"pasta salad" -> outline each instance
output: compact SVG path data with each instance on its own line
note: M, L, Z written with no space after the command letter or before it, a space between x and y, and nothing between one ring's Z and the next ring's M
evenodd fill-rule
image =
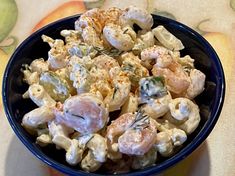
M185 48L182 42L162 25L152 28L154 22L150 13L133 6L131 6L123 10L115 7L105 10L95 8L84 13L76 21L74 30L63 29L60 33L65 39L54 39L42 34L42 40L49 44L48 58L38 58L32 61L30 65L23 65L22 71L24 75L24 80L29 86L28 90L23 94L23 98L29 98L39 107L25 114L22 120L22 126L31 134L36 136L36 143L42 147L55 144L56 149L66 151L65 159L67 163L74 166L78 165L83 171L94 172L100 169L105 170L109 173L122 173L155 165L159 157L170 157L186 141L188 136L198 127L200 120L199 108L193 99L204 91L205 74L194 67L194 59L188 55L181 56L180 51Z

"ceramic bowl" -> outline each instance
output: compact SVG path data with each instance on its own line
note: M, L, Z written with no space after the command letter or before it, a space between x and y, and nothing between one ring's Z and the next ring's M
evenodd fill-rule
M86 175L108 174L101 171L94 173L87 173L79 169L79 166L73 167L67 164L65 160L65 153L61 150L56 150L55 147L47 147L43 148L35 143L35 137L33 137L21 126L21 122L23 115L36 107L32 101L28 99L22 99L22 94L27 90L28 86L23 81L23 75L20 70L22 68L22 64L28 64L32 62L32 60L40 57L47 58L47 53L50 48L47 43L42 42L41 35L45 34L53 38L62 38L60 35L60 31L64 29L74 29L74 22L80 16L78 15L60 20L50 24L29 36L15 51L10 59L5 71L3 82L2 94L5 112L11 126L18 137L27 148L38 158L50 166L67 174L72 175ZM149 167L145 169L126 173L126 175L150 175L159 173L182 160L195 150L207 137L211 132L219 117L223 104L225 92L225 80L222 66L220 60L212 47L203 37L193 30L183 24L167 18L153 15L154 21L154 26L161 25L165 26L168 30L180 39L186 48L181 52L181 56L188 55L195 59L195 67L206 74L206 82L204 92L195 99L200 108L201 121L195 132L189 136L187 141L172 157L164 159L162 158L157 162L155 166Z

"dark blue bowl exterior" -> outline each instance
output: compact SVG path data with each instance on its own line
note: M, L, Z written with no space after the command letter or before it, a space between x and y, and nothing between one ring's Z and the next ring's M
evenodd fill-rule
M42 57L47 59L47 51L49 50L49 46L40 39L42 34L45 34L53 38L62 38L59 34L62 29L74 29L74 21L80 16L78 15L60 20L49 25L36 32L25 40L16 50L12 56L6 68L3 80L2 96L6 115L11 126L18 137L31 152L42 161L55 168L69 175L98 175L100 174L86 173L78 168L69 166L65 161L64 152L55 150L53 147L46 148L42 148L35 144L35 138L28 134L21 126L21 121L24 114L37 107L30 101L22 99L22 94L26 91L28 86L22 81L23 76L20 71L22 64L29 63L34 59ZM207 76L205 90L196 100L199 105L202 119L198 128L189 138L189 139L180 151L171 158L163 160L162 162L157 163L157 165L146 169L125 174L130 176L135 175L150 175L159 173L182 160L196 149L206 138L212 130L218 119L222 108L225 92L225 80L222 66L216 53L207 41L197 33L188 27L173 20L163 17L157 16L153 16L155 22L154 26L161 25L165 26L168 30L178 37L184 44L185 48L182 52L183 55L189 54L195 61L196 68L197 68L204 72Z

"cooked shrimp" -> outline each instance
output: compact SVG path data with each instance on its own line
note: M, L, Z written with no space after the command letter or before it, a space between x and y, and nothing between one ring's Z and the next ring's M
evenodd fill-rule
M84 94L73 96L67 99L64 104L63 108L63 112L60 111L55 109L55 112L56 118L59 122L64 124L70 127L83 134L87 134L96 132L103 128L106 123L108 119L108 112L103 102L98 98L94 95L90 93L84 93Z
M116 74L118 75L113 76L111 80L112 86L113 87L111 91L109 92L108 93L104 100L104 103L108 105L109 112L117 110L119 110L123 104L124 104L128 97L128 95L130 92L131 87L131 83L129 79L123 71L118 71L120 72ZM109 71L113 72L112 71L114 68L114 70L118 67L115 67Z
M107 131L107 138L113 143L117 141L118 143L118 147L120 152L123 153L130 155L143 155L147 152L148 152L155 142L155 137L157 133L155 127L153 120L148 117L141 112L139 112L135 114L131 113L128 113L124 114L112 122L110 126L108 126Z
M134 6L129 6L131 7L126 8L123 13L120 17L119 19L122 26L126 26L127 25L133 27L133 24L137 24L140 28L150 30L153 24L153 19L151 15L146 10L138 8Z
M111 123L107 128L107 132L106 137L110 140L111 144L114 143L118 142L118 138L131 126L135 119L135 114L131 113L125 113L118 118L111 122Z
M124 51L128 51L132 49L134 45L135 36L131 36L129 32L128 34L127 31L130 30L133 35L134 31L130 28L126 28L126 29L121 28L121 26L111 23L110 23L106 25L105 26L103 29L103 34L106 39L111 45L119 50Z
M177 94L181 94L185 92L188 88L190 84L189 78L188 77L186 73L183 69L181 65L174 61L173 61L167 66L169 67L163 68L159 67L156 65L155 64L152 70L153 75L158 76L162 76L165 78L165 82L167 87L169 91L174 93Z
M141 53L141 59L142 61L151 60L155 59L156 61L156 65L160 67L164 67L162 68L169 66L169 65L172 61L172 58L167 49L161 46L157 46L155 45L152 47L144 49Z
M121 136L120 136L118 141L119 147L120 152L123 153L131 155L143 155L150 150L150 149L153 145L155 140L154 141L155 134L156 136L156 131L154 127L155 126L151 126L142 130L129 129ZM151 122L150 123L151 125Z

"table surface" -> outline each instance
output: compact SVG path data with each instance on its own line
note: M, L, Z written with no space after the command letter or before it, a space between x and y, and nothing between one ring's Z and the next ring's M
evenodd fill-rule
M34 31L48 23L64 17L83 12L92 7L100 7L105 9L114 6L124 8L130 5L135 5L147 10L152 13L169 17L181 22L197 30L210 42L217 52L222 62L226 78L226 95L224 105L219 120L211 134L201 146L188 157L180 163L161 174L163 176L235 176L235 127L235 119L233 115L235 114L235 70L232 69L235 67L234 55L235 31L235 0L189 0L185 1L177 0L131 0L127 1L115 0L93 0L79 1L57 0L29 0L0 0L0 82L1 82L3 72L6 64L15 47ZM0 157L0 176L40 176L44 175L55 176L64 175L47 166L41 162L27 150L14 134L5 116L2 106L0 101Z

